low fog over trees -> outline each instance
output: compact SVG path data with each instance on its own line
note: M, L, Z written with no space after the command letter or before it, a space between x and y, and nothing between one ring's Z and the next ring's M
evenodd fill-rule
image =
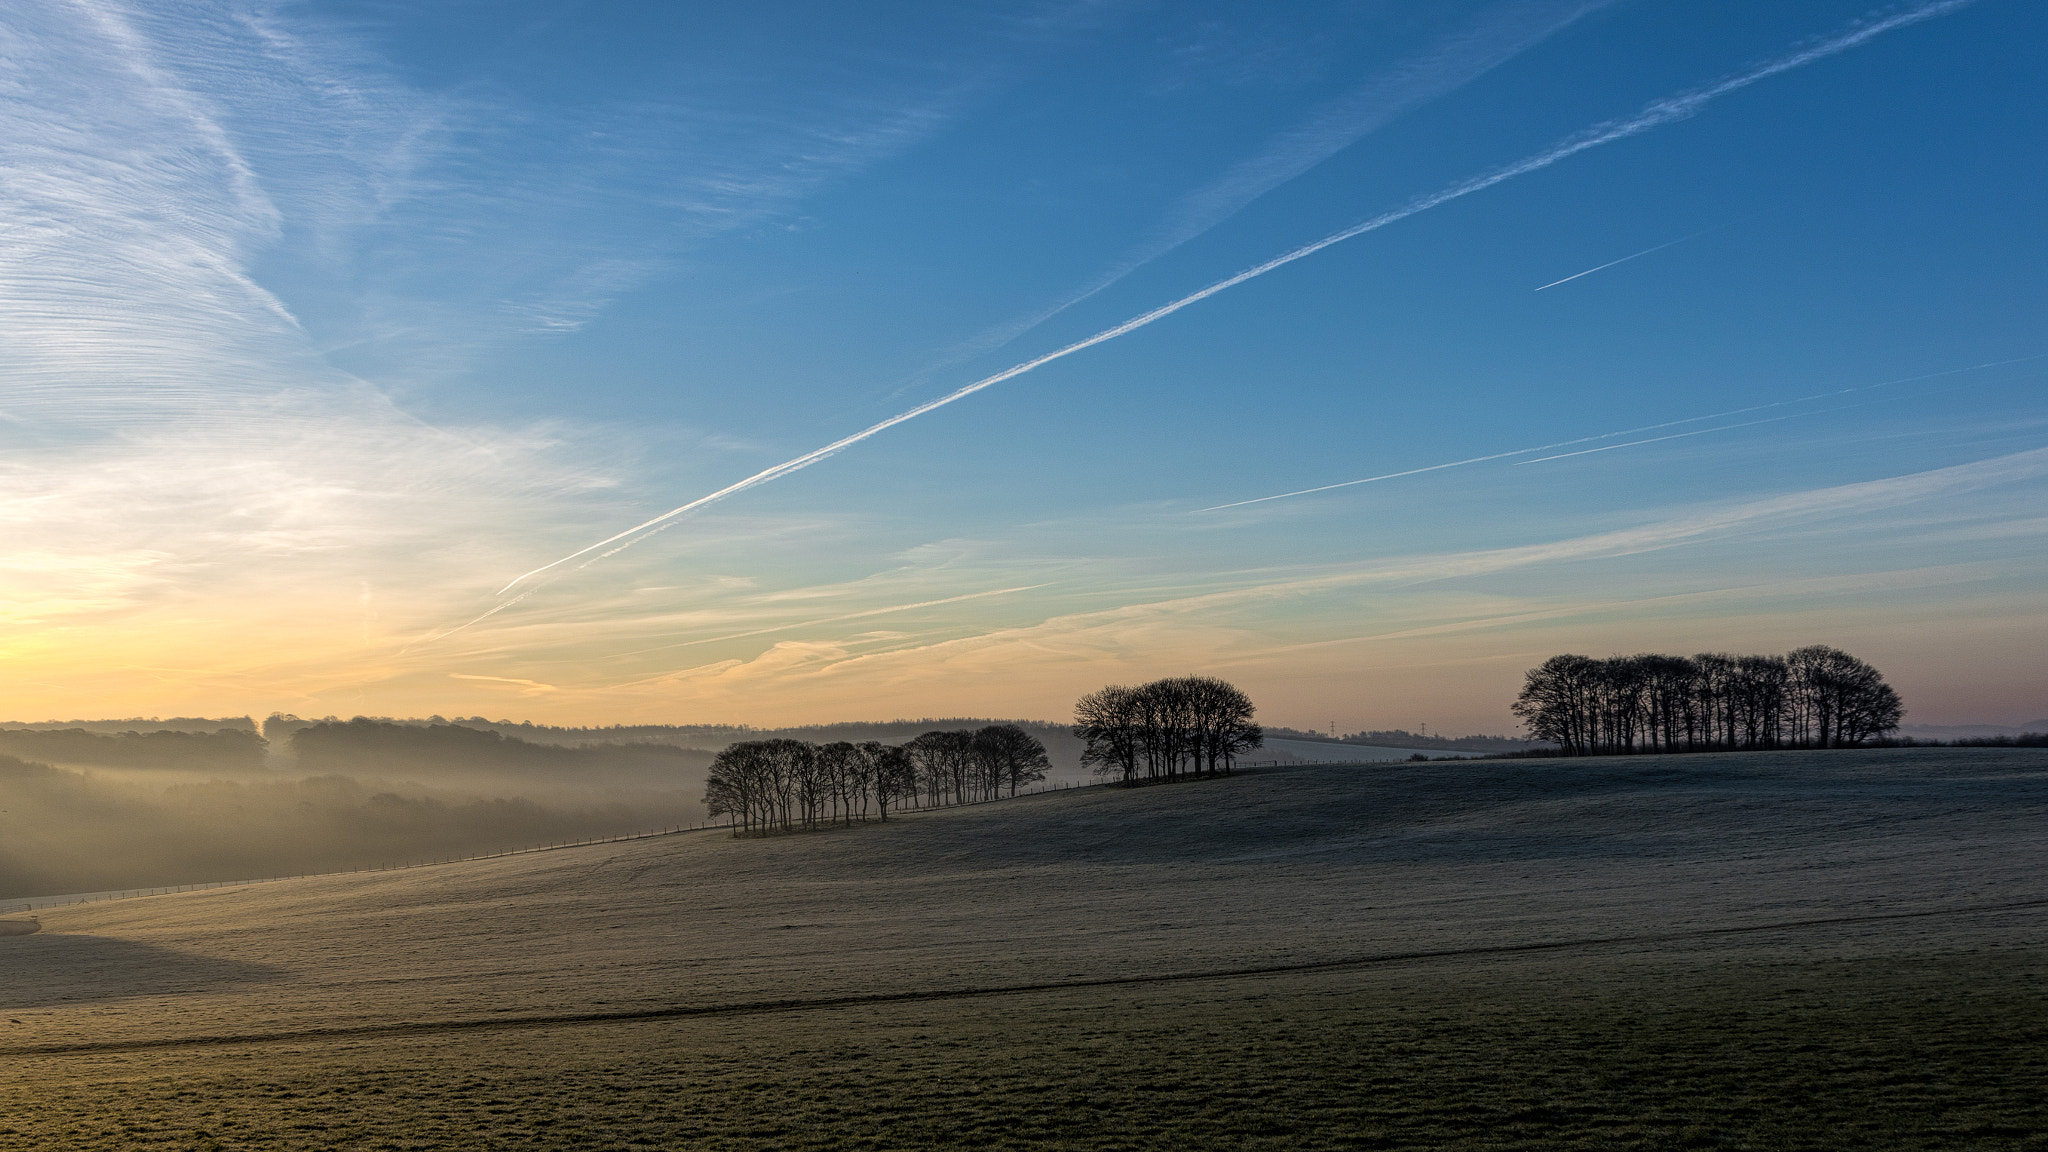
M1896 729L1903 715L1902 701L1874 667L1839 649L1815 644L1782 656L1703 653L1690 658L1653 654L1598 659L1579 655L1556 655L1528 672L1525 686L1513 708L1533 737L1556 742L1567 756L1740 749L1852 747Z
M640 742L588 743L573 747L533 743L496 733L448 723L402 724L360 717L344 722L316 722L292 731L287 742L299 770L310 772L360 773L407 773L438 776L468 773L542 777L564 783L599 775L679 778L702 768L711 756L700 750Z
M265 741L248 722L215 730L107 731L106 723L0 725L0 897L163 885L357 869L702 823L698 794L711 751L638 743L543 745L447 724L357 720L270 725L285 741Z
M1045 779L1050 760L1041 741L1016 725L997 724L974 731L929 731L898 747L874 741L818 744L791 738L735 742L715 757L706 786L705 806L712 819L730 818L735 834L804 830L886 818L891 806L935 807L996 798Z
M1191 676L1158 680L1136 687L1111 685L1083 697L1076 704L1074 731L1086 744L1082 762L1093 765L1096 775L1127 785L1228 773L1236 755L1262 745L1263 732L1253 720L1255 708L1245 693L1221 679Z
M211 732L168 730L107 734L76 727L61 729L8 728L0 731L0 753L28 760L111 767L229 772L252 772L263 770L266 742L250 728L224 728Z

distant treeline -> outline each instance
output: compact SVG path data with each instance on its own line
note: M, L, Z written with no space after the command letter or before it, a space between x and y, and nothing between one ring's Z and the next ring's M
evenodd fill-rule
M664 743L690 746L708 744L713 746L754 731L744 726L718 725L621 725L568 727L505 719L493 720L480 716L447 718L437 714L426 718L379 716L358 716L350 719L404 727L459 727L488 732L530 743L575 746L596 743ZM322 724L345 723L341 717L331 715L315 719L274 712L262 722L263 735L282 746L296 731Z
M1566 756L1775 748L1831 748L1856 746L1897 729L1904 711L1899 697L1874 667L1839 649L1817 644L1781 656L1705 653L1691 657L1646 654L1600 659L1579 655L1556 655L1528 672L1524 689L1513 707L1534 738L1555 742Z
M707 754L663 744L615 743L577 747L532 743L456 724L402 724L359 717L345 722L318 722L293 732L288 742L300 770L310 772L405 772L438 774L462 772L563 777L583 771L637 769L644 774L659 774L701 767Z
M49 721L33 722L11 721L0 722L0 730L50 730L77 729L98 733L118 734L122 732L172 730L210 734L224 728L256 732L258 726L249 716L216 718L196 717L136 717L117 719Z
M262 770L266 742L251 729L225 728L209 733L170 730L146 732L127 731L112 736L76 728L59 730L13 728L0 730L0 753L29 760L109 767L244 772Z
M1536 746L1539 742L1511 736L1475 734L1453 737L1413 733L1403 729L1383 730L1366 730L1339 736L1278 726L1265 726L1264 733L1269 738L1284 738L1372 747L1419 748L1488 753L1518 751Z
M1885 739L1874 742L1884 746L1897 747L2048 747L2048 732L2030 732L2007 735L1961 737L1945 740L1918 738Z
M675 725L660 724L628 724L593 726L559 726L507 719L492 720L482 716L446 718L438 715L425 718L362 716L353 718L412 727L447 725L466 727L537 743L580 744L603 742L691 742L697 745L720 745L735 739L797 738L819 743L873 739L907 739L924 731L943 727L950 730L974 729L996 723L1012 724L1035 733L1064 730L1062 725L1042 721L962 717L933 717L770 727L736 724ZM263 723L264 734L280 744L292 731L322 723L341 723L337 716L308 719L285 713L272 713Z
M1442 749L1448 751L1489 752L1513 751L1530 747L1533 742L1527 739L1498 735L1473 734L1455 737L1414 733L1402 729L1362 731L1338 737L1338 742L1363 746Z
M1210 677L1192 676L1163 679L1138 686L1111 685L1083 697L1076 705L1074 734L1086 742L1082 762L1093 765L1097 775L1126 785L1229 772L1236 755L1262 745L1263 731L1253 720L1255 707L1243 692L1227 682Z
M730 817L735 835L810 829L886 817L890 806L935 807L999 797L1044 779L1050 762L1042 742L1016 725L998 724L974 732L930 731L896 747L875 741L818 743L791 739L741 741L728 746L714 759L703 802L711 818Z
M974 731L993 724L1009 724L1031 733L1045 744L1058 767L1077 768L1080 746L1065 725L1042 721L989 718L937 718L860 721L768 728L745 725L668 725L650 724L568 727L475 716L449 719L437 715L429 718L357 717L374 723L411 727L452 726L493 733L527 743L568 747L665 745L703 751L706 764L712 753L730 743L743 740L794 739L818 744L876 742L898 745L929 730ZM321 724L343 723L338 716L313 720L276 712L263 722L263 734L278 748L288 747L293 732Z

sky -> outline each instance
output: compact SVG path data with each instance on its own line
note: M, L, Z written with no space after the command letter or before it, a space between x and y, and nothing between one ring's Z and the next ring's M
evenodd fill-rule
M1057 719L1099 685L1199 672L1239 683L1274 725L1503 732L1524 671L1550 655L1845 648L1877 665L1906 698L1909 724L2020 723L2048 715L2048 245L2039 190L2048 186L2048 9L2016 0L1773 4L1711 0L1355 0L1262 4L1081 0L813 3L50 0L0 17L0 719L170 715L480 715L560 723L783 723L957 715Z

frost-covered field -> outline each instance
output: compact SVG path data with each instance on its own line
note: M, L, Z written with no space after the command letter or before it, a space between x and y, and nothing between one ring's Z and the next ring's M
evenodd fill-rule
M1368 1131L1375 1146L1439 1146L1521 1132L1501 1145L1621 1139L1600 1109L1650 1126L1621 1142L1678 1142L1687 1125L1739 1136L1765 1123L1779 1146L1828 1147L1882 1117L1857 1092L1908 1110L1876 1144L1942 1146L2041 1146L2043 972L2048 969L2048 757L2041 750L1905 749L1684 757L1298 767L1160 788L1055 793L820 834L736 841L711 832L391 873L305 880L43 911L44 934L0 940L0 1038L15 1093L0 1122L0 1147L931 1147L1320 1147ZM1770 1102L1810 1066L1833 1102L1795 1116ZM1891 1057L1914 1069L1973 1066L1949 1088L1900 1089ZM1732 1112L1678 1082L1764 1094Z

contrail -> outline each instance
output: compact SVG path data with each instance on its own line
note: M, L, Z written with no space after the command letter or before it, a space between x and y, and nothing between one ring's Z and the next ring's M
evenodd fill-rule
M941 360L923 369L926 374L997 348L1115 284L1142 267L1215 227L1275 188L1298 177L1410 111L1461 87L1616 0L1510 0L1482 13L1479 19L1420 53L1398 61L1278 135L1263 150L1236 163L1218 177L1176 200L1160 223L1093 280L1029 315L1004 323L952 348Z
M1679 238L1603 264L1541 286L1532 291L1540 291L1566 283L1591 274L1659 251L1705 234L1713 229L1704 229Z
M1692 91L1655 101L1634 116L1593 126L1541 152L1409 202L1403 206L1294 249L1091 336L979 380L805 454L762 471L514 578L496 593L501 596L534 577L586 557L600 559L628 547L698 509L815 464L892 427L1063 358L1137 330L1231 288L1344 241L1384 227L1522 175L1544 169L1581 152L1690 117L1716 99L1770 77L1852 49L1888 31L1963 9L1976 0L1936 0L1885 16L1867 17L1826 40ZM517 602L504 602L451 632L468 627Z
M1576 440L1459 460L1376 476L1213 506L1194 510L1198 513L1221 510L1370 483L1520 455L1546 448L1585 442L1602 437L1587 437Z
M1532 460L1518 461L1515 466L1521 466L1651 443L1788 420L1815 413L1796 413L1787 415L1679 433L1541 457Z
M1195 513L1221 510L1403 477L1470 464L1503 459L1556 448L1561 448L1697 422L1762 411L1868 390L1938 378L2048 358L2048 353L2044 353L1860 385L1801 397L1623 430L1426 466L1408 470L1196 509ZM1632 441L1635 445L1652 441Z

